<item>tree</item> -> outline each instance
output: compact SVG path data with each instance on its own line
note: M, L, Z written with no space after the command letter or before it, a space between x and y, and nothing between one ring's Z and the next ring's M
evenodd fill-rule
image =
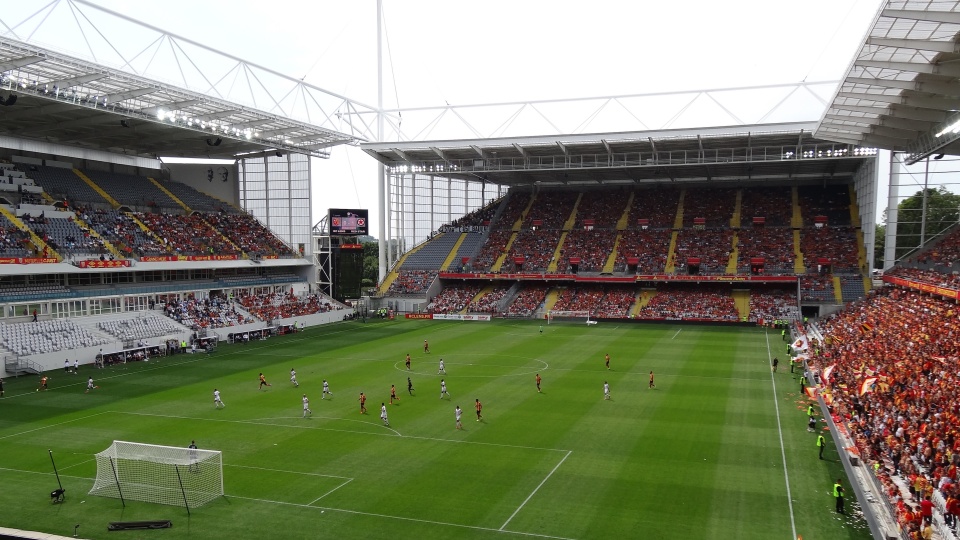
M365 242L363 245L363 269L361 283L362 287L374 287L378 283L379 263L379 248L377 242Z
M897 242L896 259L899 260L920 246L921 240L921 228L924 232L924 242L928 243L933 239L958 222L960 218L960 195L949 192L944 186L926 189L926 224L922 225L924 190L920 190L910 197L903 200L898 206Z
M886 226L883 224L876 224L875 227L874 250L874 255L873 268L878 269L883 269L885 244L885 232Z

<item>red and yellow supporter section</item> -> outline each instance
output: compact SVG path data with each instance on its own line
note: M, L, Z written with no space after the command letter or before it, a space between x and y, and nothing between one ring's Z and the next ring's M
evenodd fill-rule
M140 258L140 262L172 262L195 261L229 261L238 260L239 256L235 254L231 254L227 255L172 255L150 256L145 256Z
M0 264L51 264L59 262L58 259L50 257L5 257L0 259Z
M102 260L94 259L92 260L86 260L78 261L74 264L80 268L91 268L95 269L114 268L122 268L131 266L131 261L127 260Z

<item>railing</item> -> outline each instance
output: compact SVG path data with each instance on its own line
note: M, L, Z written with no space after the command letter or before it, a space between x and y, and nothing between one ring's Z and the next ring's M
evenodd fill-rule
M43 372L43 367L39 364L30 360L17 357L8 357L4 359L4 363L6 371L9 375L18 376L22 374L39 374Z

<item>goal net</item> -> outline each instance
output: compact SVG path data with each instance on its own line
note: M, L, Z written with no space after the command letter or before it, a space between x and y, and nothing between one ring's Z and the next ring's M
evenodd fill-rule
M590 318L590 311L573 311L551 310L546 313L547 324L555 324L560 322L577 323L596 324L596 322Z
M97 472L96 480L89 494L107 497L126 499L191 508L200 506L224 495L221 452L201 449L173 447L121 441L114 441L107 449L96 454Z

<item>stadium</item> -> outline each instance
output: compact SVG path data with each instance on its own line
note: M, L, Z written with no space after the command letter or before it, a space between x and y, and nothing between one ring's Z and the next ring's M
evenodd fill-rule
M108 530L158 537L585 538L956 538L960 496L957 395L960 198L954 192L960 120L957 112L960 3L883 0L840 81L461 106L391 109L346 97L83 0L68 0L3 23L0 44L0 449L4 538L112 537ZM377 170L376 193L365 192L360 205L316 210L318 165L340 148L357 149ZM103 34L108 19L146 40L131 52L110 44L120 63L48 43L43 25L69 15L85 37ZM548 109L581 110L606 130L510 128L529 109L554 128ZM628 110L632 103L661 103L666 98L678 107L653 129ZM718 105L721 120L682 126L675 120L704 100ZM764 114L747 117L723 103L732 91L767 104ZM802 95L818 103L819 119L803 118L791 100ZM449 117L460 119L474 136L418 126L440 126ZM239 79L249 86L249 100L226 91ZM183 76L178 84L156 71L155 61Z

